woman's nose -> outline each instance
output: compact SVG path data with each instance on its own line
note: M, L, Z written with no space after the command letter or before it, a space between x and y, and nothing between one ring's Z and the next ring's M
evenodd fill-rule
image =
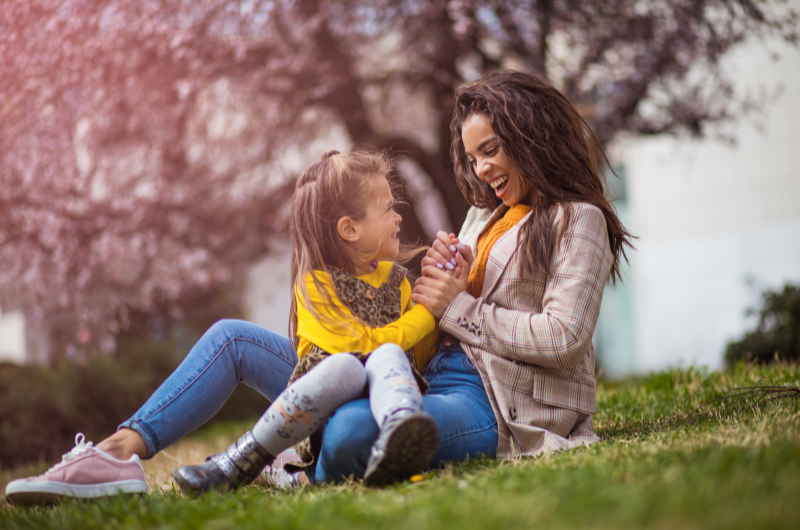
M478 176L482 178L486 178L489 174L491 167L491 165L484 157L477 162L477 167L476 172Z

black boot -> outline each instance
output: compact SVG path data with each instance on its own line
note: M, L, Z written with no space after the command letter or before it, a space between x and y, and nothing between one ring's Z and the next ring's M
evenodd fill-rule
M379 436L372 446L364 477L364 484L372 486L383 486L403 481L425 469L433 457L438 446L439 437L438 428L434 419L427 413L403 409L386 418L381 428Z
M262 469L273 461L274 457L258 444L249 431L224 452L208 457L204 464L191 466L185 466L173 471L172 475L180 487L184 492L198 494L214 489L236 489L249 484L258 476Z

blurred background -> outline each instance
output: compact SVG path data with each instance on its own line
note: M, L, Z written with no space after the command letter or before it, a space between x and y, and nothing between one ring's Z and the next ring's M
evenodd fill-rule
M609 378L682 364L722 368L726 346L754 328L768 331L787 319L757 316L764 292L800 284L800 54L798 43L800 0L609 0L601 2L560 0L240 0L4 0L0 6L0 364L0 434L26 431L13 407L38 406L46 417L98 418L98 432L131 413L180 360L199 335L218 318L244 318L285 334L290 292L286 216L294 179L325 150L364 146L393 151L410 200L403 212L402 239L428 241L438 229L457 230L468 211L454 183L449 157L449 119L455 88L490 69L509 68L545 74L573 102L608 151L617 175L608 175L608 191L629 230L638 237L623 285L607 289L594 341L601 370ZM95 398L66 399L103 380ZM125 395L96 409L108 392ZM67 418L56 428L73 434Z

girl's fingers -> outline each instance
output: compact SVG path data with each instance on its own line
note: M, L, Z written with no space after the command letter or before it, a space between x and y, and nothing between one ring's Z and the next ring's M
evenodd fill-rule
M418 303L424 306L430 310L435 305L434 301L431 297L417 293L413 293L411 299L416 303Z
M436 266L438 262L441 265L438 261L433 258L427 256L422 259L421 265L422 267L429 266Z
M449 261L453 257L454 253L450 248L450 245L443 242L437 239L433 244L431 250L428 252L435 252L443 258L443 262ZM456 248L455 245L451 247Z
M433 279L429 277L426 273L426 269L430 269L430 267L423 267L423 276L417 278L413 291L415 292L420 289L430 287Z
M435 241L433 246L448 259L448 260L452 258L456 251L456 246L452 241L450 235L442 231L437 233L437 240Z
M420 297L421 296L427 299L432 300L435 296L437 290L430 286L421 285L423 286L416 286L412 294L412 300L416 301L418 300L414 300L414 296Z
M423 267L422 271L424 275L416 280L414 290L416 290L419 288L426 288L430 287L435 283L435 279L425 272L430 272L435 269L438 273L438 269L429 267Z

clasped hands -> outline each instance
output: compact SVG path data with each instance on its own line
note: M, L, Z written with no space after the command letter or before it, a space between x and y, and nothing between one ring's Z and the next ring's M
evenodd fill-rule
M467 281L474 259L471 246L460 243L455 235L440 231L422 261L422 276L416 281L412 296L412 300L416 303L420 303L427 307L437 319L441 318L446 309L455 297L467 288Z

